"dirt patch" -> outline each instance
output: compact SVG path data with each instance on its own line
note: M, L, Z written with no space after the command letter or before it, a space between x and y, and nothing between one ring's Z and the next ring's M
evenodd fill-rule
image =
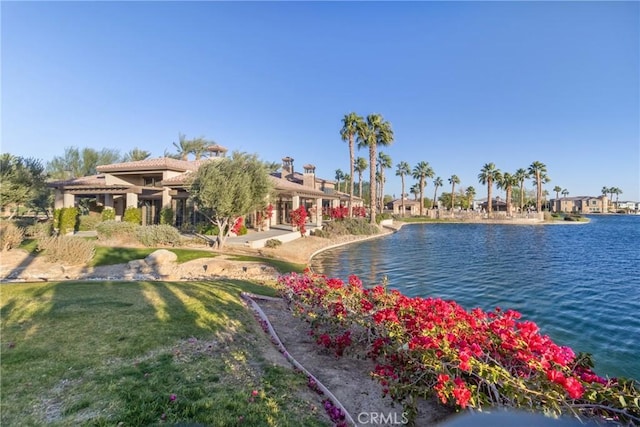
M381 385L370 377L370 372L375 368L375 363L368 359L357 359L347 356L339 357L323 351L308 334L310 328L306 322L293 316L283 301L257 299L255 300L263 311L290 355L306 368L314 376L328 388L342 404L357 424L370 424L372 417L383 418L391 422L375 425L399 425L403 419L403 408L383 394ZM435 399L419 401L417 426L432 425L445 419L452 414L450 410L444 407Z

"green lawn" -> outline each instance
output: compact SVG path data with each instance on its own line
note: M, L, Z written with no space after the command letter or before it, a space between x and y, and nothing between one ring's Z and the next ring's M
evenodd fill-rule
M275 290L247 282L227 280L214 282L73 282L1 285L1 340L1 425L117 425L134 426L181 423L220 426L275 426L322 425L317 402L304 401L296 396L296 390L306 389L306 379L289 369L276 366L264 359L258 348L271 344L239 297L240 291L273 294Z

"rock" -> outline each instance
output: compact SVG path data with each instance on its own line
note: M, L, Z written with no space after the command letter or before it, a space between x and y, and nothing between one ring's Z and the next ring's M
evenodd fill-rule
M158 266L163 265L169 263L173 263L177 262L177 255L169 250L163 249L159 249L149 255L145 259L146 263L152 266Z

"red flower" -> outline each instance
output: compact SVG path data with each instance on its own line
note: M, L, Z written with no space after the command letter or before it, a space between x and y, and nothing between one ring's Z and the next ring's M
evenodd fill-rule
M584 394L584 389L580 381L573 377L567 377L563 385L565 389L569 395L572 399L579 399Z

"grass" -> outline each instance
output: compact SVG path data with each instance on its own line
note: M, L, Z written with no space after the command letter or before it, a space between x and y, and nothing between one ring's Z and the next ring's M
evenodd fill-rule
M0 367L1 379L1 425L156 425L162 423L178 424L275 426L322 425L318 400L302 400L297 391L306 390L306 379L290 370L268 362L257 349L271 344L239 297L241 291L274 295L274 289L246 282L227 280L214 282L71 282L3 285L0 318L2 362Z
M306 269L306 264L299 264L275 259L271 258L267 258L254 256L238 255L230 255L228 259L234 261L261 262L273 266L276 270L283 274L290 272L302 273Z
M126 263L133 260L144 258L159 248L136 248L122 247L96 246L95 254L89 265L93 267ZM210 251L204 250L185 249L177 248L172 248L167 250L169 250L178 256L177 262L182 263L200 258L214 257L218 255Z

